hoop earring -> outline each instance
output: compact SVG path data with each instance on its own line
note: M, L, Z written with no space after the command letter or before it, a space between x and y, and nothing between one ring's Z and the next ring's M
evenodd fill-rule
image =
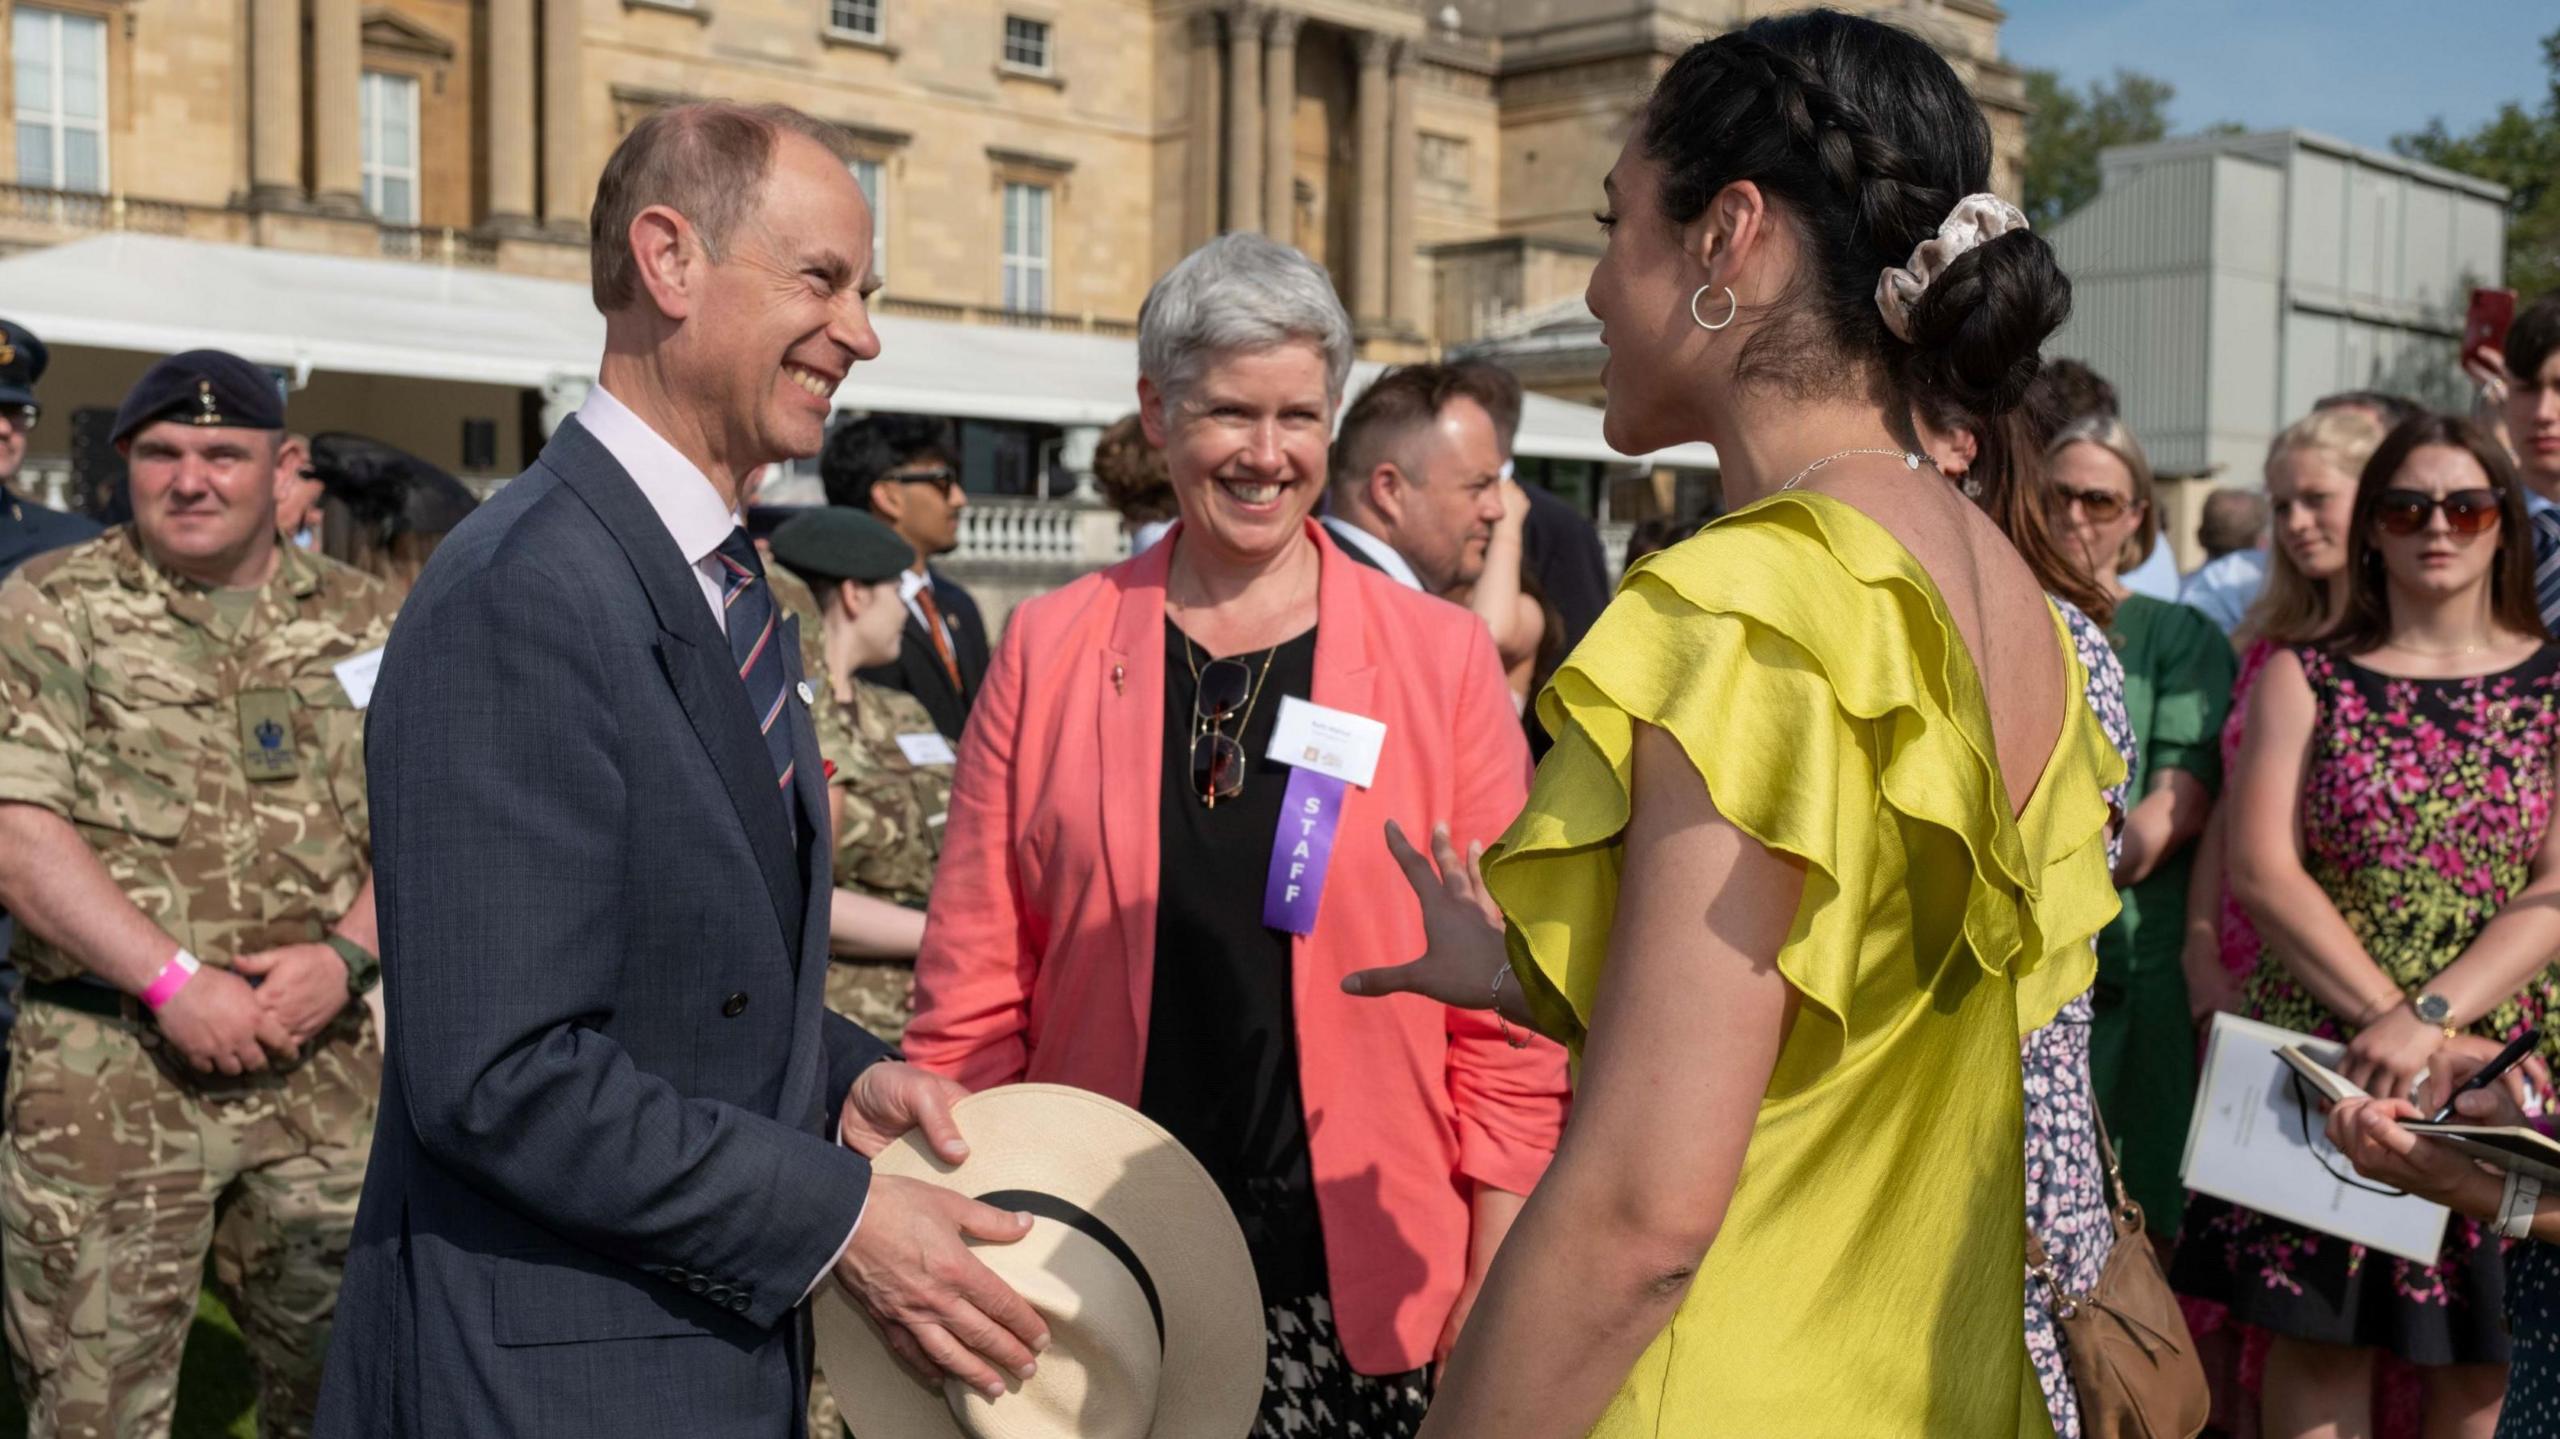
M1729 287L1722 287L1728 300L1728 313L1720 322L1708 323L1698 313L1699 301L1716 286L1702 285L1693 294L1689 307L1693 321L1707 331L1721 331L1732 323L1738 312L1738 298Z

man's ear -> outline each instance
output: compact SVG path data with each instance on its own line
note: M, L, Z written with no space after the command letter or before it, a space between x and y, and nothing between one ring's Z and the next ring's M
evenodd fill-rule
M869 498L870 510L878 519L894 528L902 516L906 501L905 486L898 482L885 479L875 479L870 486Z
M690 222L669 206L659 205L645 208L632 220L628 237L638 277L655 308L668 320L687 319L698 298L697 292L706 262L700 241Z
M1401 523L1405 501L1411 489L1411 481L1394 460L1380 460L1373 465L1363 484L1363 495L1370 509L1391 526Z

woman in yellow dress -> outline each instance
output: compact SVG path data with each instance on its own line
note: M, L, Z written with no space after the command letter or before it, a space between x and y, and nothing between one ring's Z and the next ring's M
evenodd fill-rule
M1491 1269L1422 1432L1431 1439L1559 1439L1563 1436L2045 1436L2052 1430L2023 1345L2021 1039L2092 980L2091 936L2114 914L2101 790L2124 772L2087 705L2069 637L2027 566L1975 504L1916 455L1909 402L1941 395L1986 418L2014 409L2068 303L2068 285L2018 213L1989 194L1987 126L1957 77L1921 40L1864 19L1817 12L1768 20L1694 47L1667 72L1608 179L1607 248L1588 291L1608 349L1606 435L1626 454L1702 439L1717 445L1731 515L1642 564L1539 700L1555 745L1519 820L1476 868L1435 835L1436 866L1393 837L1423 903L1430 948L1413 965L1352 976L1352 990L1488 1007L1571 1045L1580 1082L1564 1144Z

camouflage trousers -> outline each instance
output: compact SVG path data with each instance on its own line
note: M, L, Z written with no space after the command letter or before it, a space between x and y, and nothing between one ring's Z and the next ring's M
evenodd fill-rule
M891 1044L899 1043L912 1015L915 985L913 963L900 961L851 960L839 958L831 961L825 981L826 1006ZM809 1409L809 1431L814 1439L839 1439L847 1432L823 1377L813 1377Z
M915 988L913 964L905 961L850 960L839 958L830 962L825 982L825 1001L828 1007L892 1045L899 1043L912 1017Z
M371 1142L383 1056L363 1006L350 1005L291 1071L234 1080L181 1080L163 1065L180 1063L145 1025L37 1003L22 1008L9 1038L6 1141L0 1141L0 1235L5 1235L6 1329L15 1381L29 1413L28 1435L158 1439L171 1431L180 1363L210 1249L215 1285L237 1319L257 1376L261 1433L271 1438L309 1434L318 1397L324 1353Z

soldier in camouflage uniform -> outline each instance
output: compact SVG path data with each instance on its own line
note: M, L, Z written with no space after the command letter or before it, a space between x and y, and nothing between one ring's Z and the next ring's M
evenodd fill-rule
M823 617L821 666L810 673L830 688L829 701L816 706L819 747L828 764L834 827L835 881L840 891L827 993L830 1006L893 1043L902 1034L912 1009L914 956L951 789L951 751L915 697L856 680L854 672L895 654L904 620L896 576L912 563L912 551L888 526L860 511L831 506L786 521L773 537L774 557L807 582Z
M208 1252L255 1365L264 1434L307 1433L374 1122L382 1053L359 995L377 976L360 712L396 603L381 582L278 542L272 464L283 404L267 373L224 353L198 352L161 362L129 394L113 433L129 460L134 522L31 563L0 587L0 893L21 920L12 953L29 981L11 1043L0 1188L11 1365L35 1435L162 1436L170 1431L179 1366Z

